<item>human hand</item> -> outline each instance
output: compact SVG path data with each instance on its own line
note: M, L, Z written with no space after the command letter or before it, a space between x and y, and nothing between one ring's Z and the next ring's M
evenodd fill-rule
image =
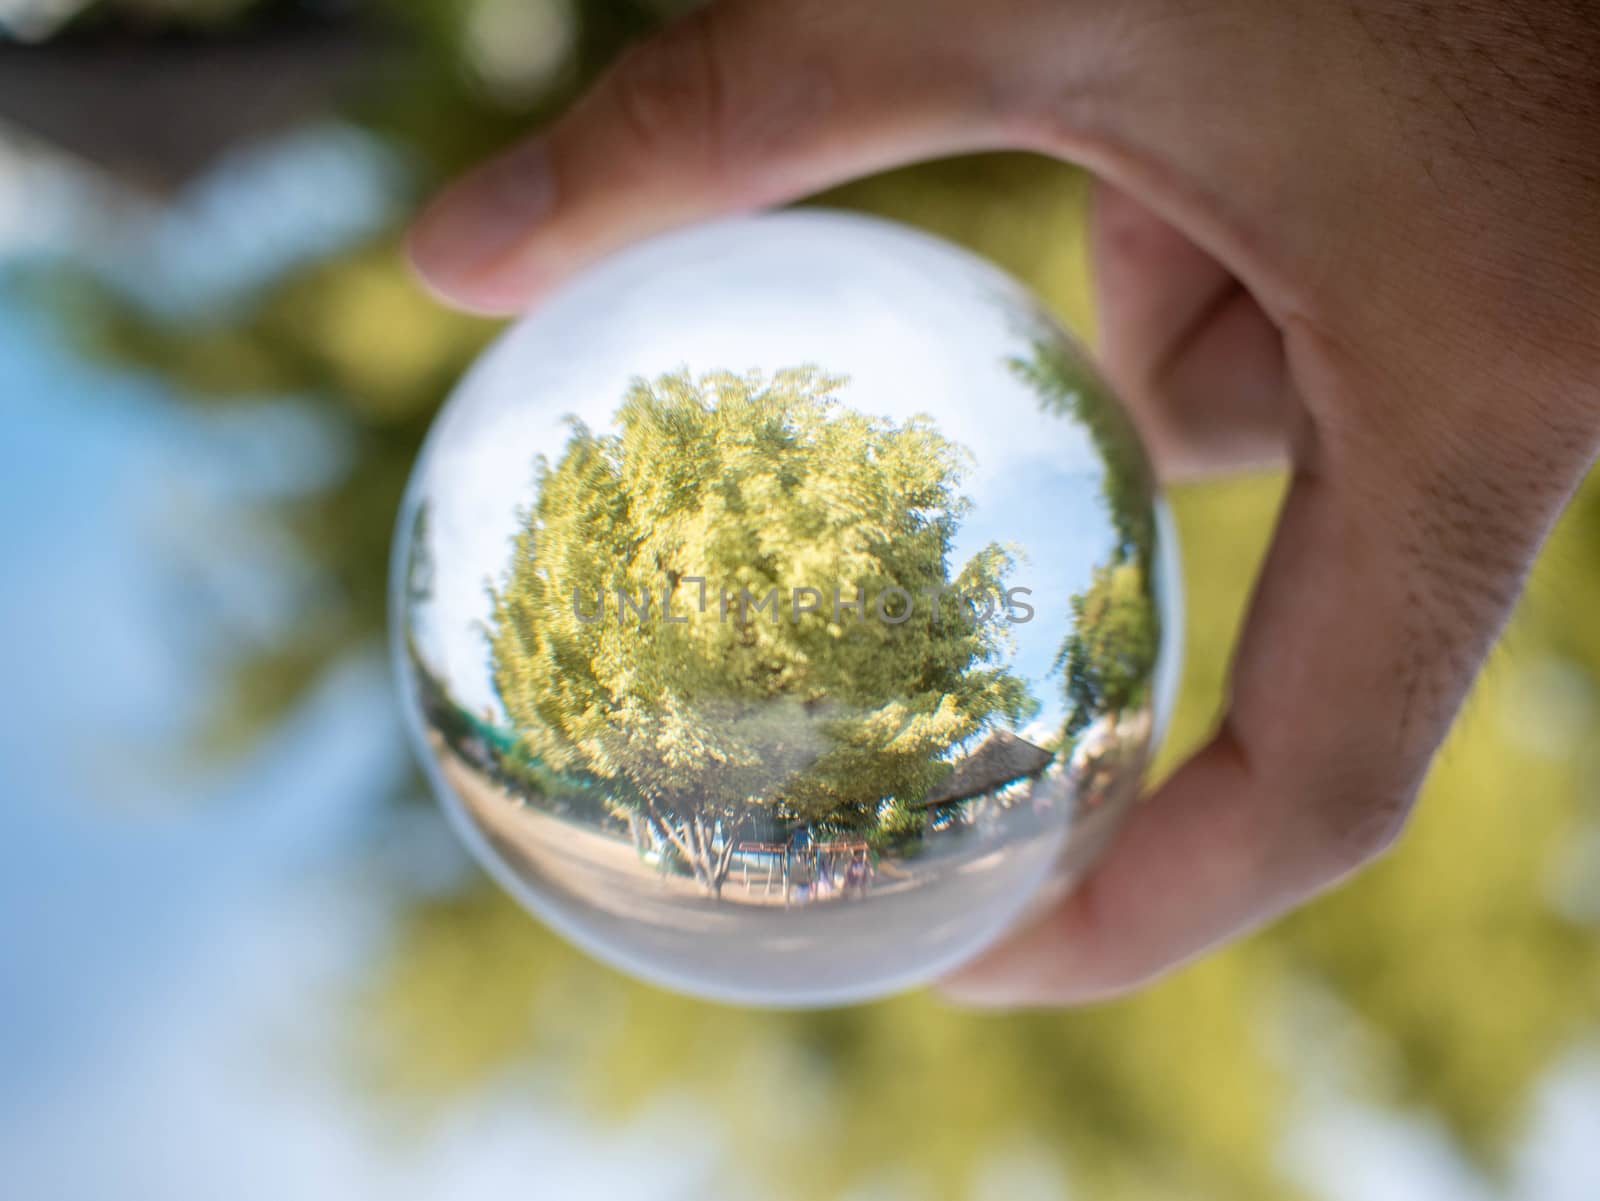
M632 51L548 132L469 175L434 204L415 229L412 253L425 279L448 300L483 311L518 311L609 250L671 226L789 200L851 177L924 158L990 149L1029 149L1080 162L1099 176L1094 237L1105 371L1132 410L1168 480L1287 459L1292 480L1234 663L1229 708L1214 739L1136 810L1109 855L1068 899L948 982L957 999L998 1004L1078 1002L1120 993L1286 910L1341 879L1389 846L1547 531L1600 448L1600 13L1578 0L1356 0L1341 6L1306 0L794 0L731 2L709 7Z

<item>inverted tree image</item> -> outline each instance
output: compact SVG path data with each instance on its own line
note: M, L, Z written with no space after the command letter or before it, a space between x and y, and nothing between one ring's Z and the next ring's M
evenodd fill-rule
M1121 405L1083 359L1074 357L1059 339L1043 335L1032 338L1029 356L1012 358L1010 368L1036 392L1042 409L1073 421L1087 432L1103 465L1102 495L1116 538L1087 588L1069 599L1072 620L1054 666L1062 672L1068 709L1064 733L1069 739L1079 735L1094 721L1102 718L1115 725L1126 712L1148 704L1161 634L1159 615L1151 589L1156 534L1153 505L1154 478L1135 429Z
M1065 689L1069 710L1066 732L1072 736L1087 727L1096 714L1117 722L1125 712L1148 703L1157 645L1157 625L1143 569L1135 558L1099 566L1088 589L1071 598L1073 622L1056 663L1065 676Z
M675 373L633 383L615 416L614 433L596 433L576 422L557 461L536 463L535 498L522 520L489 623L494 685L528 757L556 778L601 782L615 804L677 850L706 894L718 896L740 831L807 828L866 831L905 820L905 803L925 796L951 773L951 754L997 723L1022 721L1035 705L1023 681L1007 669L1004 627L962 597L1003 595L1014 557L995 543L955 566L951 546L968 503L958 491L966 454L923 417L898 422L857 413L837 399L844 380L802 366L773 373Z

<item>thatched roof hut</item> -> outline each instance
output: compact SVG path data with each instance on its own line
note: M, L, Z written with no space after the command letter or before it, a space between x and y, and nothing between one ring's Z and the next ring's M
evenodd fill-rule
M912 808L924 808L973 799L998 790L1019 780L1041 774L1054 758L1054 753L1006 731L995 731L970 755L957 764L949 777L939 786L912 804Z

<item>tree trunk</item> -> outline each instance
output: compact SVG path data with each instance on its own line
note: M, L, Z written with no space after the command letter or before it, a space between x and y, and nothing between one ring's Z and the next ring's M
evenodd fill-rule
M672 813L663 813L652 804L649 808L650 818L663 837L683 856L702 891L713 899L720 899L722 887L730 870L736 843L731 829L725 831L724 845L719 853L714 847L715 821L708 822L700 813L686 819Z
M648 821L635 812L630 811L627 815L627 821L631 840L637 853L642 857L651 849L652 837L652 832Z

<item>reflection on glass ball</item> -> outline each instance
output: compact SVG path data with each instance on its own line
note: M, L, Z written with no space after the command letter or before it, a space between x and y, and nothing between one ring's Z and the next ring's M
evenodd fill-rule
M1069 883L1105 842L1135 794L1170 701L1176 666L1172 544L1142 451L1124 415L1069 341L1016 283L969 253L899 226L852 216L807 211L741 219L663 237L610 258L511 328L462 383L430 434L402 511L394 574L394 648L420 753L443 802L479 858L538 916L597 956L655 982L716 999L787 1005L856 1001L928 981L982 950L1042 896Z

